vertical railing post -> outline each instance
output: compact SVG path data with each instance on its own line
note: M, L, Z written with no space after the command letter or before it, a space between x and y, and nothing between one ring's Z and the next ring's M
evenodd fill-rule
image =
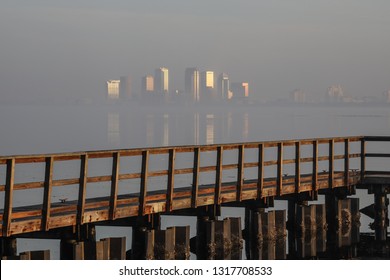
M224 147L221 146L217 147L217 153L216 172L216 179L215 188L214 203L215 205L219 205L221 201L221 194L222 180L222 176L223 156L223 148Z
M244 145L240 145L238 149L238 159L237 178L237 184L238 182L237 189L237 196L236 200L239 201L243 200L242 199L242 190L244 182Z
M299 193L300 187L300 178L301 174L300 167L300 156L301 158L300 151L300 143L298 140L295 144L295 193Z
M142 159L141 178L140 194L139 201L139 215L142 216L145 214L145 206L147 191L148 171L149 152L150 151L146 150L142 152Z
M263 183L264 179L264 146L263 144L259 144L258 147L258 181L257 194L257 198L258 200L262 199L263 187L264 187Z
M114 220L115 218L115 214L117 206L118 183L118 182L120 166L120 152L116 152L114 153L113 154L112 173L111 184L111 190L109 208L109 214L110 220Z
M191 206L192 208L196 208L197 206L198 188L199 182L199 171L200 153L200 149L201 148L197 147L194 149L194 153L193 172L192 193L191 196Z
M174 180L175 166L175 160L176 154L175 149L170 149L169 152L168 176L167 189L166 212L170 212L172 211L173 203Z
M329 141L329 172L328 176L329 184L329 188L333 188L334 186L334 140L332 139L330 140Z
M45 170L44 193L43 202L42 217L41 228L44 232L45 231L49 230L50 226L50 219L51 203L52 185L53 169L54 161L53 157L47 157L45 160Z
M80 156L80 172L79 191L78 200L77 219L77 223L81 225L84 223L85 200L86 198L87 179L88 169L88 154L85 154Z
M349 185L349 153L350 155L349 148L349 140L347 137L344 141L344 184L347 188Z
M314 140L312 144L313 146L313 159L312 184L312 191L315 192L317 191L318 185L318 141L316 140Z
M3 227L2 225L3 232L3 236L8 237L9 233L11 222L13 203L13 188L14 184L15 166L15 159L13 158L11 159L7 159L6 164L6 174L5 195L4 209L3 222Z
M277 158L278 156L277 163L277 196L281 196L283 192L283 173L283 143L281 142L279 143L278 144L278 153Z
M360 169L361 169L360 173L361 177L361 181L362 183L365 177L366 165L366 156L365 158L366 152L366 147L365 142L366 142L364 137L362 138L361 139L361 151L360 156L361 160Z

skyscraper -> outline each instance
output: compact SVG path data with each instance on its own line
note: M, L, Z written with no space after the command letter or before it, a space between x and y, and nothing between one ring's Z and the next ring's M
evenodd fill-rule
M290 93L290 101L294 102L295 103L305 103L305 99L306 95L304 91L299 89L295 89L294 91Z
M154 77L151 75L147 75L142 78L142 82L141 89L142 95L149 93L149 94L154 92Z
M106 85L107 99L112 100L118 100L119 98L119 96L120 80L108 80L106 83Z
M202 71L200 75L200 95L202 100L208 100L215 99L215 91L214 72L212 71Z
M246 82L236 82L231 84L231 90L233 93L233 97L236 98L245 98L249 96L249 92L248 83Z
M191 97L191 99L195 102L199 102L200 98L199 93L199 71L195 68L187 68L185 71L185 92L187 96Z
M220 98L225 99L230 99L232 94L231 95L230 87L230 83L228 75L225 73L221 73L218 78L218 89Z
M342 102L344 97L344 92L341 86L342 85L335 85L328 87L327 91L326 98L327 101L332 103L337 102Z
M159 67L161 68L156 69L154 78L155 88L156 93L161 94L167 94L169 91L169 71L168 69L164 67Z
M122 76L121 78L120 76L119 94L120 99L131 99L132 95L131 90L131 80L130 76Z

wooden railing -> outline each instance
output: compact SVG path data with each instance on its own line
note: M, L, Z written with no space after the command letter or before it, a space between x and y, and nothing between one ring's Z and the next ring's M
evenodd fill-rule
M44 231L54 228L161 212L170 212L174 210L253 199L260 199L310 191L314 192L326 188L335 188L354 184L365 176L365 157L390 157L390 154L381 154L365 153L366 141L390 141L390 137L359 137L345 137L249 143L198 146L184 146L71 153L0 157L0 165L5 171L5 178L0 178L0 193L4 198L4 204L0 218L2 223L1 236L9 236L25 232ZM16 167L21 164L44 165L44 180L15 183ZM13 207L15 191L34 190L43 190L42 204ZM79 177L55 179L53 174L61 171L55 169L55 162L76 161L80 167ZM52 193L54 188L70 186L78 184L78 199L70 201L54 202ZM111 160L112 173L108 175L90 176L89 162L93 159L107 159ZM87 184L106 182L111 191L108 197L87 197ZM122 160L127 157L140 157L140 172L121 172L120 165ZM118 194L118 187L120 182L133 179L139 180L139 190L133 190L127 194ZM148 170L154 155L165 155L168 159L166 168L159 170ZM166 181L165 190L153 191L148 189L148 178L162 177L161 184ZM183 153L191 156L192 163L190 167L177 166L176 156ZM185 174L192 176L192 185L175 186L175 176ZM215 175L212 183L200 185L200 175L212 171ZM224 163L224 155L225 151L235 151L237 155L235 163ZM202 159L205 154L210 152L215 153L215 164L204 165ZM228 170L235 172L237 179L233 182L226 182L223 172ZM254 178L244 179L245 171L252 168L256 170ZM276 176L266 176L265 168L270 166L276 168ZM292 175L284 173L287 168L295 169ZM308 170L302 167L307 163L312 163ZM251 155L254 161L248 161L245 155ZM319 164L326 165L325 170L319 170ZM341 170L335 166L343 160ZM354 164L354 169L350 166L354 158ZM290 155L284 152L290 148Z

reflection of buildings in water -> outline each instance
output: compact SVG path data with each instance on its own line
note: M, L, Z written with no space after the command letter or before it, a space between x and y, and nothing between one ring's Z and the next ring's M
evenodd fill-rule
M388 115L387 118L387 126L389 129L390 131L390 115Z
M208 114L206 117L206 144L214 144L214 135L215 137L214 130L214 115L212 114Z
M153 146L154 140L154 115L152 114L148 114L146 117L146 142L148 146Z
M120 138L119 119L119 114L117 113L108 113L107 120L107 133L108 141L109 145L118 146L120 145Z
M225 115L222 120L222 139L228 139L229 142L230 140L231 135L232 121L232 113L230 112L228 112L225 118Z
M246 141L248 139L249 131L249 118L248 113L245 113L243 116L243 120L242 137L242 141Z
M195 113L194 116L194 130L193 128L194 134L194 145L199 145L199 124L200 126L199 121L199 113Z
M163 117L163 141L162 145L164 146L168 146L169 144L169 116L168 114L164 114Z

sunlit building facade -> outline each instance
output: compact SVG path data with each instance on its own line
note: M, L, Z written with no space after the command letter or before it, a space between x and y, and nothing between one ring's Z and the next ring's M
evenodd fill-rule
M143 95L145 94L149 94L154 93L154 77L151 75L147 75L142 78L142 80L141 91Z
M206 101L210 100L215 98L215 75L213 71L204 71L200 73L200 98L205 100Z
M230 81L228 75L225 73L221 73L218 78L218 90L220 98L225 99L229 99L232 97L232 93L230 89Z
M161 67L155 70L154 83L156 93L163 94L168 94L169 92L169 71L168 69L164 67Z
M120 87L120 80L108 80L106 83L106 85L107 99L112 100L117 100L119 99Z
M236 98L247 98L249 95L249 86L247 82L236 82L231 84L231 90L233 93L233 97Z
M193 102L199 102L200 98L199 83L199 72L197 68L187 68L185 71L185 92L187 96L191 98Z

